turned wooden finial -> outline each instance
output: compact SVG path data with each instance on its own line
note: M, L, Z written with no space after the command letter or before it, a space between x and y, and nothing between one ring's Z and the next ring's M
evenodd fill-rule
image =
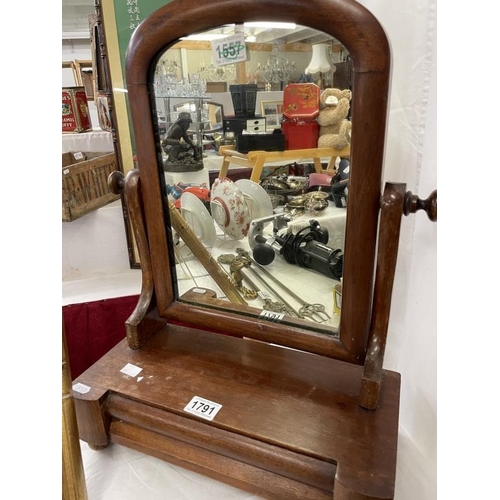
M125 186L125 178L124 174L120 171L113 171L108 178L108 186L110 190L113 194L122 194Z
M410 191L406 192L405 197L403 208L404 215L409 215L410 213L414 213L420 210L424 210L427 214L428 218L432 221L437 221L437 190L434 190L427 199L423 200L416 195L415 195Z

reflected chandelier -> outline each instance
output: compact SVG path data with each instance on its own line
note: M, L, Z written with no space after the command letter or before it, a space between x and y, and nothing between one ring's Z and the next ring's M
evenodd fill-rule
M230 82L235 81L236 77L236 68L234 64L231 64L217 67L212 61L208 66L203 59L200 64L199 70L204 80L211 82Z
M262 76L269 88L274 83L283 83L285 86L289 81L292 73L295 69L295 63L291 62L280 55L277 42L275 42L270 55L265 65L261 66L259 62L257 69L258 74Z

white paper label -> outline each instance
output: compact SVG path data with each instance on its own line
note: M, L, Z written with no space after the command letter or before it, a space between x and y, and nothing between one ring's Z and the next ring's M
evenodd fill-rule
M222 405L197 396L195 396L186 406L183 410L187 412L211 421L222 407Z
M75 159L83 159L83 157L84 157L82 152L75 152L77 153L73 153L75 154L73 155Z
M260 313L259 318L266 319L275 322L279 322L284 318L284 314L271 311L264 310Z
M119 371L121 372L132 377L134 377L138 375L142 370L142 368L136 366L129 363L128 363Z
M79 393L84 394L88 393L90 391L91 387L87 386L86 385L81 383L77 383L76 385L75 383L72 387L74 391Z
M341 309L342 299L342 294L335 290L335 303L338 308Z
M243 32L221 39L211 41L213 58L216 66L220 66L239 62L247 60L247 54L244 36Z
M207 290L198 288L194 288L193 287L192 292L196 293L200 293L201 294L205 293L205 291Z

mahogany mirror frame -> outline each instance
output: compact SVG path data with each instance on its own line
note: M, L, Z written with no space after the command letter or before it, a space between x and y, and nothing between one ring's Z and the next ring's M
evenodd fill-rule
M138 309L154 308L156 317L166 322L181 323L238 337L246 337L290 347L357 364L364 362L371 322L378 224L379 220L391 59L389 42L379 22L365 7L353 0L219 0L215 2L201 2L197 0L174 0L156 11L140 24L132 35L126 56L126 81L139 170L140 191L142 196L147 244L150 264L143 263L143 272L150 272L152 281L149 292L143 290ZM162 187L159 174L163 170L152 110L154 67L162 53L184 36L226 24L263 20L289 22L304 25L332 35L346 47L353 60L351 156L350 181L345 234L342 309L338 339L302 328L286 326L241 313L241 305L229 303L223 311L177 300L171 269L174 265L173 252L169 246L169 216L162 200Z

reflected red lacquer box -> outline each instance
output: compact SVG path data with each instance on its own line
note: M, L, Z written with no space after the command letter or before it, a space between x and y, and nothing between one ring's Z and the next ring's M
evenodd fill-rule
M293 83L286 86L283 93L283 116L286 118L300 118L306 120L313 120L319 115L320 97L320 89L315 83Z

